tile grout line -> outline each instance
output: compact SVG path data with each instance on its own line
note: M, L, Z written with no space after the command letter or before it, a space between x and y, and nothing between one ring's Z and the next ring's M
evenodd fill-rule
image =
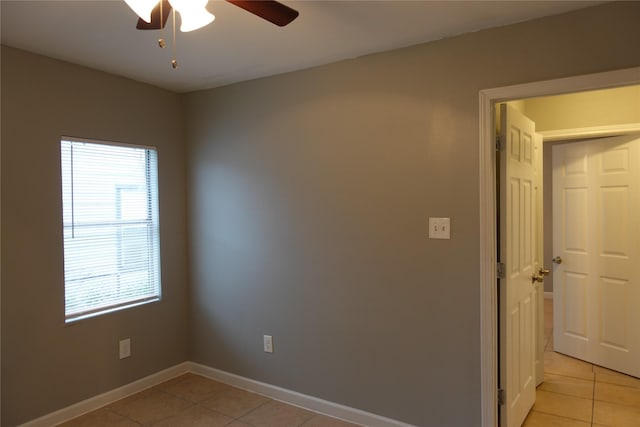
M585 378L578 375L571 375L571 373L560 373L556 371L551 371L545 370L545 373L550 375L557 376L565 378L570 378L576 380L589 381L593 382L593 377L590 379Z
M586 397L576 396L578 395L549 390L539 390L548 393L557 395L564 396L565 396L577 399L584 400L592 401L593 399Z
M586 423L586 421L582 420L582 419L565 415L560 415L556 413L543 411L536 409L537 410L532 410L532 412L536 412L554 417L568 420L577 421L582 423Z
M256 411L266 405L274 401L273 399L269 398L267 398L268 400L262 404L241 415L240 417L236 418L233 420L238 421L244 423L248 425L254 425L246 421L242 420L241 418L246 416Z

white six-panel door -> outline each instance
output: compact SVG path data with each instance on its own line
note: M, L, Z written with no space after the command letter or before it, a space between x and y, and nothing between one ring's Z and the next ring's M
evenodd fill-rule
M536 221L535 225L536 243L536 251L535 264L544 270L544 263L543 202L543 137L539 134L534 134L534 147L535 159L534 163L535 177L535 182L534 189L536 205ZM535 319L536 329L535 358L536 386L540 385L543 381L544 377L544 349L545 345L544 338L544 282L534 282ZM545 274L540 274L541 278L548 274L548 269Z
M535 288L531 278L537 274L536 255L536 194L534 135L535 127L533 122L508 105L501 105L501 138L503 146L500 152L500 243L499 261L505 265L505 277L500 280L500 388L505 391L505 401L500 410L501 424L506 427L520 427L535 401L536 374L535 366L536 319Z
M640 376L640 260L640 137L624 136L557 145L553 147L553 204L554 256L562 259L561 263L554 265L554 349L559 352L635 376Z

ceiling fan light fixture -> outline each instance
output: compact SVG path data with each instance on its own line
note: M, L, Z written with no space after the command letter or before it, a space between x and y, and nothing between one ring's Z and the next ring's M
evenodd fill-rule
M169 0L169 2L174 9L180 13L181 21L181 25L180 30L183 32L188 32L196 30L205 26L214 21L215 16L208 11L206 7L208 0Z
M151 21L151 14L154 7L158 4L158 0L124 0L134 12L143 20L148 23L152 22Z

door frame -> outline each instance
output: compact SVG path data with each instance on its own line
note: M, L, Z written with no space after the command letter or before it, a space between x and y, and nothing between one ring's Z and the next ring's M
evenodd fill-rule
M498 346L496 252L497 248L496 233L496 193L495 184L496 176L494 107L496 103L539 96L547 96L634 85L640 84L640 67L517 85L481 90L479 94L479 213L480 227L479 231L480 251L480 346L481 398L481 426L486 427L494 427L498 425L498 401L497 397L498 381Z

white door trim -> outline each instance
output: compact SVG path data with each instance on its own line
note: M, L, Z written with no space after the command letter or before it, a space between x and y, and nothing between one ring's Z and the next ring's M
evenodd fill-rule
M607 137L617 136L638 133L640 133L640 123L633 123L628 124L580 128L556 130L550 131L546 131L538 132L543 136L544 142L560 141L569 140L590 138Z
M640 84L640 67L628 69L517 85L483 90L479 92L479 167L480 271L480 299L481 411L481 426L486 427L494 427L498 425L497 397L497 347L498 333L497 329L496 260L496 204L495 183L496 176L495 153L495 131L493 107L497 102L540 96L546 96Z

